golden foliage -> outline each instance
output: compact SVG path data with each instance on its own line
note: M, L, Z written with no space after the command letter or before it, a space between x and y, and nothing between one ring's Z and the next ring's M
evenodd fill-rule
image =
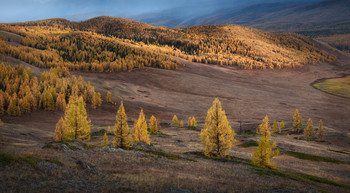
M114 134L115 136L113 141L114 147L125 148L130 148L131 142L132 141L130 133L129 128L127 121L127 116L125 112L124 106L122 101L116 115L116 121L114 130Z
M256 149L252 154L253 156L253 160L252 160L254 164L264 167L273 168L277 168L276 164L271 164L270 159L278 155L279 154L279 150L278 149L274 151L273 151L277 146L275 141L272 145L270 142L271 134L271 128L269 124L269 120L267 115L266 115L262 122L263 123L259 125L259 129L257 130L257 134L261 135L261 138Z
M300 114L299 113L298 109L296 109L293 117L293 126L294 130L298 133L300 132L300 128L303 124L302 122L302 118Z
M149 127L150 129L150 134L158 134L160 130L160 127L158 122L156 118L152 115L150 119Z
M108 146L109 142L108 141L108 137L106 132L105 131L101 145L104 146Z
M141 109L140 114L138 119L134 124L134 126L131 133L132 133L133 137L133 141L136 142L141 142L145 144L150 144L149 134L147 130L147 124L144 113L143 114L143 109Z
M177 125L179 125L179 123L178 119L176 115L174 115L172 119L172 124Z
M235 140L234 138L235 134L234 130L230 126L228 121L224 110L222 110L221 103L217 97L213 103L212 107L208 111L206 119L204 128L201 132L200 137L204 147L204 154L207 156L215 156L222 157L226 156L231 149L231 147Z
M313 123L311 119L312 118L309 118L307 124L307 126L304 130L304 136L305 136L307 141L311 141L313 137L314 133L314 128Z

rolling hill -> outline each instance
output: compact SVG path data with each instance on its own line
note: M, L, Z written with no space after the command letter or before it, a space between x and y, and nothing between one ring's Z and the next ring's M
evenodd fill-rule
M295 34L274 34L236 25L216 25L169 29L165 27L158 27L126 19L102 16L81 22L73 22L62 19L54 19L21 23L5 24L0 25L0 30L12 32L23 36L20 43L29 48L17 47L8 44L2 40L2 53L24 59L28 62L41 67L64 65L74 70L97 71L112 71L131 70L136 67L142 68L146 66L170 69L176 69L178 63L168 55L184 58L190 61L203 63L238 66L243 69L276 69L300 67L306 64L313 64L323 61L332 61L336 58L319 49L316 42L303 36Z

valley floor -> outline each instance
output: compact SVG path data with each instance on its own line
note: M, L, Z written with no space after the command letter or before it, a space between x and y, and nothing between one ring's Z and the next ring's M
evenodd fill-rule
M231 67L208 65L189 62L179 59L184 65L175 71L150 68L122 73L88 73L72 72L88 81L105 97L107 91L111 91L113 100L117 105L105 103L97 110L88 109L88 117L92 120L93 132L103 129L107 130L107 126L113 127L119 102L123 99L130 126L137 117L142 107L148 120L152 114L163 123L170 123L174 114L186 123L189 116L195 116L200 125L198 129L172 127L166 124L162 126L163 135L151 136L152 147L145 147L128 151L119 149L94 147L87 147L76 142L69 144L56 144L52 147L42 148L51 142L55 126L63 112L46 112L40 111L18 117L1 116L1 120L6 124L0 127L0 188L6 192L94 192L98 191L105 192L323 192L350 192L350 118L350 99L339 97L314 89L310 84L317 79L339 77L350 73L350 58L345 55L339 55L339 60L333 64L308 65L300 69L271 71L251 71L241 70ZM204 123L206 113L216 96L221 100L232 128L238 133L237 142L229 154L239 159L235 161L206 159L198 155L202 148L199 138L200 130ZM274 173L270 171L261 171L243 160L250 159L254 144L245 148L243 144L259 139L254 133L257 126L266 114L271 120L284 121L287 127L281 134L273 137L283 154L273 160L277 165L280 171L293 173ZM298 135L292 135L287 139L286 134L291 127L294 110L298 109L304 119L312 118L315 124L322 118L327 133L325 142L309 142L297 139ZM289 152L301 152L305 154L328 158L333 161L310 160L294 156ZM99 145L103 137L96 134L89 144ZM42 70L25 63L33 69L33 73L39 76ZM23 62L7 57L9 63L18 64ZM242 131L239 133L239 120L242 120ZM7 154L21 156L8 158ZM8 165L8 160L18 160ZM311 175L305 177L301 173Z

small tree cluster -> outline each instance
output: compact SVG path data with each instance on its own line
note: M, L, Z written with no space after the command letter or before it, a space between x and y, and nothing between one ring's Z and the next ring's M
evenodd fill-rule
M188 120L188 126L191 127L197 127L197 123L195 117L193 116L194 117L189 117Z
M85 103L82 97L71 97L67 106L64 117L59 120L56 126L55 134L54 139L56 141L73 139L77 139L81 141L89 141L91 136L90 137L91 131L91 124L89 120L87 118L87 114L85 106Z
M145 144L150 144L150 141L148 132L147 128L147 124L144 113L143 114L143 109L141 109L139 117L137 121L135 121L134 126L131 132L133 137L133 141L136 142L142 142Z

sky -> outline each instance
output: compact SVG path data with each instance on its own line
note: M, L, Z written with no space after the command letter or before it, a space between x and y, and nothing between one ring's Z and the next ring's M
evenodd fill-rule
M120 17L126 17L126 18L140 14L157 11L181 7L185 6L190 7L196 7L201 6L208 9L218 9L228 5L236 5L253 3L267 1L292 1L290 0L0 0L0 21L1 23L37 20L51 18L65 18L76 21L83 20L102 15L106 15ZM304 1L311 1L309 0L301 0Z

